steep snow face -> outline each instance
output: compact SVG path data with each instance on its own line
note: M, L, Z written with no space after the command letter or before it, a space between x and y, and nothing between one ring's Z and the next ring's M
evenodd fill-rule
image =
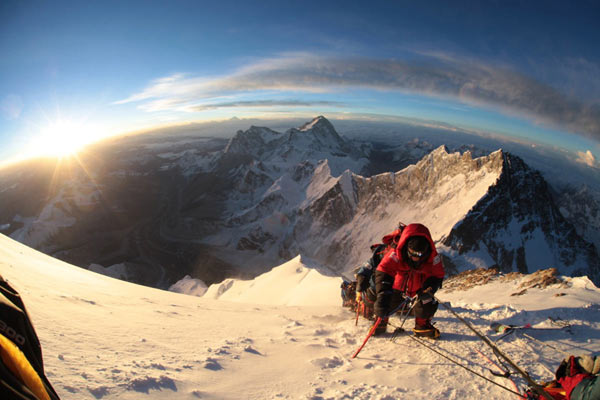
M593 244L585 241L565 219L558 210L553 201L547 184L538 172L530 169L521 159L505 153L501 178L474 207L467 216L454 227L443 243L453 249L450 255L455 257L458 263L468 268L474 266L471 262L481 251L485 251L503 271L519 271L525 273L548 267L554 267L564 274L571 275L576 274L587 275L596 283L600 278L600 266L597 252Z
M407 200L416 202L411 221L420 221L430 227L430 231L435 241L440 239L449 232L452 227L467 214L474 204L486 194L489 189L499 178L502 168L502 151L497 151L487 156L472 159L470 152L462 154L457 152L449 154L443 146L438 148L418 162L415 168L410 169L411 176L397 176L396 181L402 186L407 188L408 192L402 194Z
M224 151L225 153L244 154L248 154L253 156L256 158L260 158L265 150L265 147L272 146L273 142L282 137L282 134L265 127L259 127L253 126L245 131L238 131L236 135L229 141Z
M572 188L567 189L559 193L555 198L560 211L563 216L573 223L578 233L587 240L593 243L598 251L600 248L600 191L594 189L586 185L576 189Z
M351 147L345 140L340 137L331 123L321 115L312 121L307 123L297 130L310 137L319 148L330 150L335 156L336 152L339 155L344 156L348 153L351 153L353 149ZM295 130L293 129L287 132L292 136ZM297 137L301 135L293 135Z
M310 208L312 222L307 237L328 237L318 242L304 244L304 248L315 247L318 259L346 273L369 256L368 245L379 241L383 235L393 230L399 222L407 223L420 222L429 227L436 242L465 216L473 205L481 198L500 176L502 161L502 152L497 152L482 158L472 159L469 153L462 154L456 153L448 154L444 147L440 147L416 164L395 173L387 173L368 178L354 175L352 184L353 192L350 196L340 182L335 190L331 190Z
M306 207L321 197L336 184L337 184L338 180L332 177L328 162L326 161L319 164L315 170L311 180L306 189L305 199L302 206Z
M244 281L232 279L228 279L219 284L211 285L203 296L207 298L226 300L245 303L264 304L295 306L301 305L316 306L334 306L340 304L340 286L342 282L341 278L335 277L326 278L315 269L306 267L302 262L299 255L293 259L252 280ZM280 284L286 282L285 286Z

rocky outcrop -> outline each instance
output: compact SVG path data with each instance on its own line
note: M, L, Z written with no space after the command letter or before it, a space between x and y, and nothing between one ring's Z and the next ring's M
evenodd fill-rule
M500 271L496 266L491 268L479 268L465 271L447 278L444 282L443 286L444 292L464 291L475 287L497 282L516 282L517 291L511 294L511 296L523 295L529 289L544 289L550 287L565 288L570 285L560 277L556 268L550 268L537 271L531 274L524 274L516 272L505 274Z

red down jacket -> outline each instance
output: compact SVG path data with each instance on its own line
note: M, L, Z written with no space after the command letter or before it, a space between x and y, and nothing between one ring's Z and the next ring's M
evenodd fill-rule
M409 224L403 231L395 251L390 251L378 265L377 270L394 277L394 282L393 289L401 291L412 297L416 294L418 290L424 288L423 285L430 277L432 281L441 282L445 275L443 264L440 256L437 252L428 228L421 224ZM429 241L431 249L429 256L420 264L418 268L412 268L406 260L407 258L405 245L409 238L414 236L423 236ZM433 287L434 291L439 288Z

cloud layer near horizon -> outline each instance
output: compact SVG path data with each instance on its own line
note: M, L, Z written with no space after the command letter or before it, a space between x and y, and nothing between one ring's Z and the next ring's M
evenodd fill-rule
M528 117L538 123L548 124L600 140L600 104L587 104L577 99L571 98L549 86L513 71L467 60L458 60L450 57L435 55L420 61L384 60L378 59L327 57L304 53L295 53L255 62L229 75L213 78L202 78L176 74L155 80L144 90L116 103L141 102L140 108L147 111L175 110L193 112L226 107L273 106L342 105L336 102L324 101L287 100L280 101L266 97L278 97L265 91L280 93L292 92L325 94L355 89L370 89L380 91L394 91L454 100L478 106L498 108L501 112ZM259 101L242 100L240 96L264 94Z

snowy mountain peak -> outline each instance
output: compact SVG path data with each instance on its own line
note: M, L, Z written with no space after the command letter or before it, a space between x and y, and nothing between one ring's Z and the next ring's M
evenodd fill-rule
M259 160L270 166L274 174L279 174L283 171L288 170L298 164L308 161L315 165L322 160L328 160L333 173L337 176L347 169L360 173L368 163L367 157L360 148L347 141L338 134L331 123L325 118L320 116L305 124L300 129L292 128L283 133L276 132L268 128L252 126L247 130L238 132L229 142L224 150L220 162L216 164L229 171L232 166L237 166Z
M327 130L335 132L335 130L333 126L326 118L322 116L318 116L311 121L304 124L297 130L304 132L313 129L323 130Z
M290 140L298 140L298 138L309 137L313 140L318 148L324 148L334 152L343 153L348 153L351 151L351 147L347 144L345 140L341 138L331 123L323 116L315 117L312 121L306 123L297 129L291 129L287 132L290 136Z
M251 126L248 130L244 131L240 130L236 134L228 143L224 151L226 153L238 153L243 154L248 153L253 154L253 150L262 148L282 136L282 134L268 128L264 127Z
M252 126L247 130L238 132L229 142L224 150L224 154L244 154L263 159L277 157L288 159L291 153L305 153L301 155L306 159L316 152L325 152L345 156L354 150L335 130L334 126L324 117L320 116L304 124L299 129L291 128L284 134L265 127ZM326 158L323 154L319 154L318 159ZM308 149L311 154L306 153Z

